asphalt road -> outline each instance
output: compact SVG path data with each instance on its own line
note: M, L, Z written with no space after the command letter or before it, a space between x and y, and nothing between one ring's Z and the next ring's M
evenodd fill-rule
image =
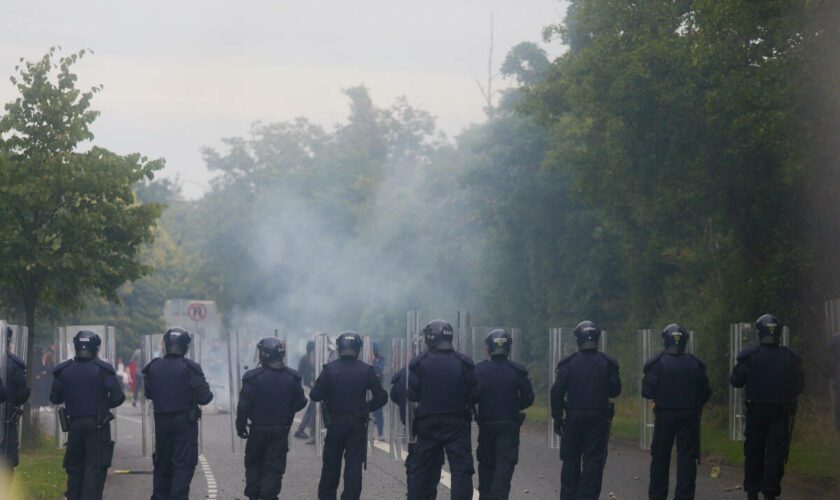
M243 499L244 479L243 456L231 452L230 419L229 414L207 411L203 421L204 443L201 462L193 479L191 499ZM105 495L106 500L130 500L149 499L151 492L151 459L141 457L141 432L139 408L133 408L128 404L120 409L118 437L114 465L111 469ZM526 425L523 431L519 462L512 486L511 498L525 500L558 498L560 465L558 451L546 448L544 428ZM612 441L608 457L601 499L642 500L647 498L647 471L650 456L630 443ZM388 443L377 442L364 475L363 499L388 500L403 498L405 493L404 469L402 463L390 457ZM313 446L293 438L281 498L316 499L317 485L321 467ZM740 490L741 470L723 466L717 479L710 478L711 465L703 464L698 474L697 500L743 499L746 495ZM826 497L825 492L789 480L784 483L784 498L808 500ZM439 490L439 498L449 498L448 474L444 473Z

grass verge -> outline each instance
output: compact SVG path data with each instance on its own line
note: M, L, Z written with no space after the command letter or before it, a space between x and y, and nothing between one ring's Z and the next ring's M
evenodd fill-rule
M65 490L66 478L64 470L62 466L64 453L64 449L56 449L53 439L44 439L37 448L21 452L20 464L16 469L14 479L14 489L22 500L54 500L61 499Z
M828 487L840 484L840 436L835 430L829 414L806 407L801 409L797 419L789 460L786 471L807 481ZM726 427L727 418L724 410L719 408L709 408L704 415L702 433L702 453L706 462L733 465L743 465L743 443L738 441L730 441ZM638 402L628 398L618 400L616 408L616 414L612 427L612 436L621 439L638 441L639 433ZM536 404L527 410L528 423L546 425L549 415L547 407L541 404Z

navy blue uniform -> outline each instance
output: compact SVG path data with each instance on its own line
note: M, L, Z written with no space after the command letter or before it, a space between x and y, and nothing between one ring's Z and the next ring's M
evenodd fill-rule
M145 397L153 402L155 429L154 475L152 500L188 500L191 480L198 462L198 420L201 416L197 405L206 405L212 400L213 396L199 364L182 356L169 354L162 358L153 359L143 370Z
M394 374L391 380L390 400L398 406L400 414L400 420L404 426L406 422L406 406L407 402L406 395L407 389L406 368L403 368ZM420 496L424 500L435 500L437 493L437 485L440 480L440 471L444 461L444 455L443 450L440 450L438 460L437 475L432 477L429 483L425 496ZM406 478L406 483L410 491L412 479L410 472L412 460L413 460L415 443L410 440L408 444L408 453L405 460Z
M674 441L677 445L677 466L675 500L691 500L695 497L697 461L699 457L699 430L702 407L709 401L711 390L703 362L690 354L672 354L663 352L649 360L644 367L644 377L642 383L642 397L654 400L656 417L651 452L652 458L650 470L649 499L654 500L665 500L668 496L670 462Z
M327 432L323 452L323 466L318 491L318 498L322 500L335 500L340 479L342 455L345 459L344 478L344 490L341 496L342 500L359 500L362 489L362 468L367 450L367 426L370 413L386 404L388 396L371 366L355 358L340 358L324 366L310 394L312 401L323 402L323 409L327 422ZM372 393L372 399L368 402L367 397L368 390Z
M520 426L524 419L523 411L534 403L534 394L527 368L506 358L493 357L491 360L478 363L475 368L475 376L482 390L478 401L478 422L479 430L477 454L480 500L505 500L509 497L510 485L515 467L518 462Z
M258 367L249 371L243 376L237 411L236 427L238 433L244 434L250 421L250 430L245 452L246 485L245 494L250 500L276 500L281 490L283 473L285 472L289 430L293 422L294 414L306 406L307 401L302 388L300 375L294 370L287 368Z
M112 366L98 358L90 359L78 358L63 362L54 369L50 401L57 405L63 404L69 421L67 444L63 465L68 475L66 496L68 500L101 500L107 475L113 456L114 443L111 439L109 422L111 409L123 404L125 398Z
M594 350L583 350L569 356L558 363L555 382L551 389L551 403L552 415L556 422L562 422L565 413L565 430L561 443L560 456L563 462L561 477L561 500L595 500L599 498L606 459L612 412L609 399L616 397L621 393L621 385L618 362L606 355Z
M0 444L0 462L4 462L6 467L11 469L17 466L19 462L18 423L18 408L26 403L29 399L31 391L27 381L25 362L20 358L8 352L7 357L5 380L8 394L5 410L6 425L3 440Z
M731 384L737 388L745 387L747 409L745 435L745 469L744 490L752 494L762 493L766 496L775 497L780 495L789 435L789 427L796 408L796 401L804 387L804 375L800 357L790 349L782 346L764 344L746 349L740 353L730 378Z
M407 399L419 403L413 425L413 430L417 436L410 472L412 480L408 490L408 500L421 500L438 480L441 466L440 455L445 450L452 476L451 495L452 500L466 500L472 498L472 477L474 470L471 448L470 408L478 399L480 391L475 375L473 361L468 357L455 351L432 351L420 354L411 361L409 368L409 383Z

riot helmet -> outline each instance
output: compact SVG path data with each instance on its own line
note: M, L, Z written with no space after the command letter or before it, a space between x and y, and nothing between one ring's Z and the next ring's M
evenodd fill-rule
M180 327L173 327L166 331L163 338L165 353L167 355L185 356L188 352L191 341L191 337L187 330Z
M574 331L579 350L596 350L598 349L601 332L600 328L594 323L590 321L581 321L576 327Z
M783 329L783 324L778 318L770 314L765 314L756 320L755 327L760 344L774 345L778 345L780 342Z
M505 329L494 329L486 336L485 343L488 354L492 357L500 356L503 357L509 357L512 349L512 337Z
M436 319L426 324L422 331L426 344L429 350L454 350L453 343L454 335L454 331L450 323L440 319Z
M270 368L278 369L284 367L284 360L286 352L286 344L285 340L273 337L268 337L260 340L257 346L260 363Z
M689 340L690 334L684 327L676 323L667 325L662 331L661 335L664 343L665 351L671 354L675 354L679 355L684 354Z
M353 331L345 331L340 335L336 341L336 347L340 358L358 358L361 352L363 345L363 341L360 335Z
M81 359L91 359L96 357L100 349L101 341L99 335L92 331L88 330L81 330L73 337L73 342L75 353L75 357Z

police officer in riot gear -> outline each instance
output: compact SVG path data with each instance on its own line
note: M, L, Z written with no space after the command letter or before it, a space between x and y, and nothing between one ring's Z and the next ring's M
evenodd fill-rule
M600 328L591 321L584 321L578 324L574 332L579 350L557 363L555 382L551 389L551 409L555 424L555 432L562 436L560 455L563 462L561 477L561 500L598 500L601 489L613 409L610 399L622 393L618 362L597 350L601 334Z
M2 442L0 442L0 466L6 467L10 473L19 464L18 422L22 412L21 408L29 399L31 391L27 381L25 362L19 357L10 352L10 348L13 335L12 328L6 327L7 354L6 371L2 378L6 381L6 389L8 393L8 400L5 404L5 429Z
M154 359L143 368L145 397L153 402L155 429L155 452L153 457L154 471L152 500L188 500L190 485L198 460L198 421L201 416L199 405L208 405L213 397L200 365L186 357L192 339L187 331L179 327L168 329L163 338L165 356Z
M518 462L520 425L524 422L525 414L521 412L532 405L534 401L534 393L526 367L509 359L513 340L510 334L501 329L495 329L489 333L485 340L486 347L490 358L477 364L475 368L475 376L482 390L478 401L478 422L479 430L477 456L480 500L506 500L509 496L510 486L515 466Z
M479 398L480 388L475 377L473 361L469 357L454 351L452 326L444 320L433 320L424 327L423 334L428 350L415 357L409 364L409 383L407 399L418 403L413 426L417 439L413 452L410 474L412 479L408 489L408 500L421 500L440 474L440 453L445 450L451 473L451 499L456 500L470 500L473 494L472 479L474 472L470 436L470 409Z
M75 357L56 366L53 372L54 379L49 400L55 405L65 404L59 414L66 415L66 420L61 425L69 427L64 463L64 467L68 475L66 496L67 500L101 500L107 475L113 456L114 443L111 439L109 422L113 419L110 409L118 407L125 399L113 367L97 357L101 344L101 338L93 331L81 330L73 338Z
M736 365L730 377L731 384L737 388L745 388L746 403L747 407L744 450L745 456L745 471L744 488L750 500L757 500L759 492L763 493L765 499L776 499L781 493L781 482L789 448L798 397L804 389L804 377L801 358L791 350L779 344L784 325L775 317L766 313L755 322L759 344L743 350L738 356Z
M407 388L406 373L407 371L405 367L394 374L391 381L390 399L399 407L401 424L406 425L406 409L407 403L406 396ZM432 471L437 471L437 475L434 475L427 485L427 492L419 497L423 500L435 500L437 495L437 486L440 480L440 471L444 463L444 451L441 449L438 455L438 464ZM406 478L406 483L409 491L411 488L411 464L413 460L415 444L414 442L409 441L408 446L408 453L405 460Z
M699 456L700 418L703 406L707 403L711 395L711 390L703 362L685 351L689 338L689 332L679 324L670 324L661 333L665 350L645 363L642 385L642 397L654 400L655 422L653 441L651 447L652 460L650 470L649 499L654 500L666 500L668 496L669 472L672 449L675 439L677 447L677 482L674 496L678 500L693 500L695 495L697 463Z
M336 346L339 358L325 365L321 371L310 394L312 401L323 402L323 414L326 421L327 432L323 452L323 464L317 496L321 500L335 500L341 474L342 455L345 459L344 478L344 490L341 496L342 500L359 500L362 489L362 467L366 460L369 414L387 403L388 396L371 366L357 359L363 347L363 340L356 332L346 331L337 338ZM372 400L367 400L368 390L372 393Z
M245 496L250 500L276 500L281 490L282 480L286 467L286 459L289 448L288 437L295 413L306 406L307 401L302 388L300 374L285 366L286 341L271 337L262 339L257 346L261 366L246 372L243 377L237 410L236 428L238 436L243 439L248 439L245 452L246 483Z

